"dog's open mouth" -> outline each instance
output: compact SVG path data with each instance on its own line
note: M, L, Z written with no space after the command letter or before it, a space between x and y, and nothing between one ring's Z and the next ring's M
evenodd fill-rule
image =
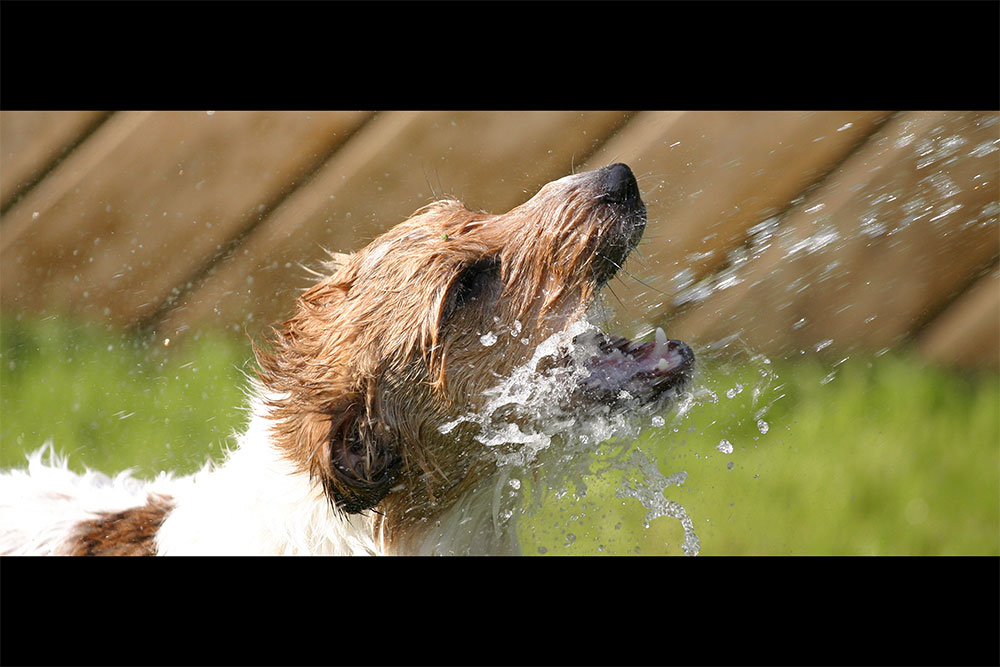
M668 339L662 328L657 328L653 342L636 342L625 338L594 331L577 336L574 341L578 356L589 373L580 380L574 395L574 399L592 403L602 403L612 407L633 407L654 403L662 397L675 394L681 390L693 376L694 354L688 346L680 341Z

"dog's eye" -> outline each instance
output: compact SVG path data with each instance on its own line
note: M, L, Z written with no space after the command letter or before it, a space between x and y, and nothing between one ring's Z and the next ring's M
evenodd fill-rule
M487 257L465 266L450 285L445 301L442 323L447 321L466 307L485 300L492 300L498 297L501 280L500 261L498 257Z

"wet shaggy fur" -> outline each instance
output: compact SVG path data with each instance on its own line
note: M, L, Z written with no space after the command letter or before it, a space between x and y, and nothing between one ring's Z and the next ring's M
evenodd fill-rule
M354 254L333 256L319 281L299 297L293 315L255 350L260 369L249 427L225 462L188 478L163 477L148 483L119 478L88 484L59 464L33 458L28 471L13 471L0 478L0 553L458 553L500 550L498 544L466 536L464 546L440 537L476 505L475 492L497 467L465 426L443 433L440 426L480 406L484 392L526 361L538 344L580 318L641 237L646 215L633 174L622 164L549 182L532 199L501 216L466 209L458 200L431 203ZM40 499L55 508L44 528L40 514L18 519L25 503ZM495 344L483 345L482 337L513 329L519 336L497 336ZM60 489L34 490L42 478ZM92 489L103 484L109 503Z

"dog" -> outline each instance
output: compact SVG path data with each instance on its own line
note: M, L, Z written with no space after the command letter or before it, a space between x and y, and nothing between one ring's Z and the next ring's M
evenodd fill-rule
M691 380L695 358L689 347L657 330L653 341L641 343L603 333L585 322L588 309L640 240L646 225L646 210L633 172L622 163L548 182L534 197L501 216L470 210L456 200L431 202L354 254L332 254L321 270L322 278L298 298L293 315L253 348L260 369L252 383L248 424L223 462L186 477L161 476L146 482L124 473L112 478L90 471L78 476L49 448L29 456L27 470L13 469L0 476L0 553L90 555L250 554L327 554L334 555L518 553L515 530L499 530L493 503L498 472L517 451L516 439L500 449L484 442L482 412L501 383L529 365L535 376L561 372L558 389L544 400L569 415L585 419L661 408ZM508 399L506 424L523 425L539 416ZM528 464L539 452L531 450L521 458Z

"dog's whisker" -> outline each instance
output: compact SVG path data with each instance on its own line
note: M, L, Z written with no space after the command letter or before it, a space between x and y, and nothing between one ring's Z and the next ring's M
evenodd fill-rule
M614 262L610 259L605 257L605 259L615 265L618 270L624 273L637 282L646 287L660 294L666 294L666 293L650 285L644 281L640 279L631 273L622 266Z

